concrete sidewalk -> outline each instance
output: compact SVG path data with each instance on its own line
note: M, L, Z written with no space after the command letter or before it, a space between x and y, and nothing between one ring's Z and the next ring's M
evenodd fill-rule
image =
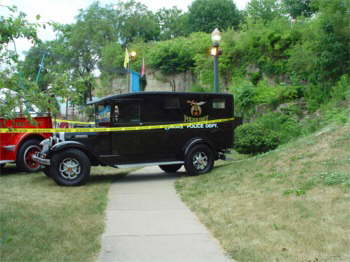
M184 204L177 195L174 186L174 180L182 174L165 174L157 167L148 167L137 171L122 179L112 184L109 194L109 201L107 209L107 223L106 230L102 237L102 249L98 261L107 262L210 262L227 262L232 260L225 256L218 243L190 210Z

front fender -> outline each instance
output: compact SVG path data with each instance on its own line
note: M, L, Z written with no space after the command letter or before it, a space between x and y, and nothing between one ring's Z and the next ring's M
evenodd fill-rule
M82 143L75 141L64 141L56 144L51 148L48 154L48 158L51 158L54 153L64 150L69 149L76 149L80 150L86 154L89 158L92 164L97 164L99 163L98 159L100 159L92 152Z
M54 153L60 151L64 149L73 148L79 149L84 151L88 151L87 147L83 144L79 142L75 141L64 141L56 144L50 149L50 153Z

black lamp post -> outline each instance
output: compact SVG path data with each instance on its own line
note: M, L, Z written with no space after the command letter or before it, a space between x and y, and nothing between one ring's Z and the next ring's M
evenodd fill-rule
M218 59L222 52L220 48L219 47L219 43L221 40L221 34L220 32L217 28L212 32L211 37L213 45L211 49L211 54L214 58L214 91L217 93L219 93L219 74L218 63Z

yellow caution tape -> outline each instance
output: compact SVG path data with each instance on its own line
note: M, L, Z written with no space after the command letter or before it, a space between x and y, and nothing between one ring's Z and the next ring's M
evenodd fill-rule
M55 119L54 121L59 123L63 122L64 123L79 124L83 124L90 125L95 124L95 122L85 122L77 121L67 120Z
M225 119L221 119L211 120L196 122L191 122L175 124L153 125L145 126L139 125L141 126L119 127L112 127L108 128L104 127L92 128L0 128L0 133L46 133L67 132L71 133L82 132L112 132L133 131L146 130L163 129L167 129L191 126L195 126L197 128L203 128L198 125L203 125L220 123L234 120L234 118L227 118ZM207 127L202 127L205 128Z

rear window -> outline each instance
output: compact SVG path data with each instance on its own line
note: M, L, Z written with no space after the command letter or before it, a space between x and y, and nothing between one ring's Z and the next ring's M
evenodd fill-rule
M180 107L180 101L178 97L168 97L170 98L165 98L164 104L164 108L167 109L179 109Z
M213 109L225 109L226 106L225 99L214 99L212 105Z

